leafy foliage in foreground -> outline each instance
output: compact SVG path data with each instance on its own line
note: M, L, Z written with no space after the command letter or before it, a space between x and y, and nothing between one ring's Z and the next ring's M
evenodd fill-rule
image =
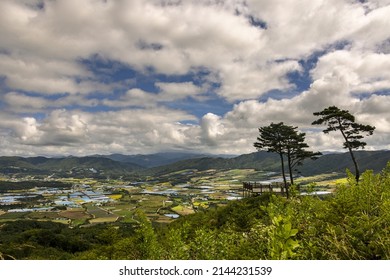
M18 259L390 259L390 163L380 174L374 174L371 170L363 173L358 184L353 174L348 173L348 183L339 186L333 196L322 199L315 196L294 196L289 199L277 196L267 196L255 197L229 203L226 207L222 207L181 218L165 227L154 227L142 212L137 213L138 224L101 225L85 228L70 229L63 225L52 223L21 221L0 225L0 248L1 256L11 256Z

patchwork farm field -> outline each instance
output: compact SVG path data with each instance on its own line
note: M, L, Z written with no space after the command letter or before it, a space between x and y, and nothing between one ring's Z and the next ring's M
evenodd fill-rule
M84 208L77 208L73 209L69 209L65 211L61 211L58 215L64 218L66 218L70 220L71 221L71 225L74 226L81 225L87 223L88 220L92 218L92 216L86 212Z
M181 216L185 216L210 207L223 206L230 200L240 199L242 195L242 181L256 181L279 180L278 174L267 172L257 171L253 169L237 169L221 171L212 169L207 171L187 170L179 171L141 182L128 182L120 180L101 181L88 179L64 179L64 182L74 186L72 188L59 190L53 189L37 189L37 193L33 193L29 190L31 198L29 203L23 204L23 208L16 212L7 211L5 208L19 208L22 204L18 204L6 206L0 210L0 222L19 220L23 219L53 221L69 224L70 227L104 223L134 223L134 213L139 210L145 213L150 220L159 223L168 223ZM331 190L339 183L343 181L338 174L323 174L316 176L295 179L297 183L301 185L303 192L309 186L318 190ZM19 189L17 193L23 193L23 189Z
M86 206L87 211L88 215L89 213L93 218L89 220L89 223L93 224L100 223L109 223L114 222L120 217L109 210L106 210L100 207L91 204Z

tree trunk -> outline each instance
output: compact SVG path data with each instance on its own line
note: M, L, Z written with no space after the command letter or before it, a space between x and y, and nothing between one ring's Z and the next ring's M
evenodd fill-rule
M290 183L292 186L294 183L293 174L292 170L293 166L292 168L291 156L289 154L288 156L288 165L289 169Z
M351 148L350 147L348 148L353 162L354 163L355 171L355 177L357 184L359 181L360 177L360 173L357 161Z
M289 197L289 193L288 189L287 182L285 174L285 170L284 163L283 155L282 153L278 154L280 155L282 170L282 174L283 178L284 186L286 193L287 198Z
M345 141L346 147L347 147L349 151L353 162L355 167L355 178L357 183L359 182L360 174L359 167L358 169L358 164L355 157L351 147L349 143L349 140L345 134L343 129L342 128L340 121L339 120L340 130L340 131L342 135L346 142Z

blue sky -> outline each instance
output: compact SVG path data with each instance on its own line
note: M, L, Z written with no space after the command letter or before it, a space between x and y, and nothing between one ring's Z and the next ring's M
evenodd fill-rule
M390 0L357 1L345 0L303 0L299 1L233 0L218 1L138 0L131 1L119 0L55 0L5 0L0 2L0 143L3 155L44 156L123 153L130 154L175 151L223 154L237 154L254 152L253 144L256 140L258 127L281 121L296 126L306 134L306 140L313 151L340 151L343 143L338 134L323 135L321 127L311 127L314 112L333 105L349 110L359 122L377 126L374 135L367 139L367 149L389 149L390 117L388 110L390 103Z

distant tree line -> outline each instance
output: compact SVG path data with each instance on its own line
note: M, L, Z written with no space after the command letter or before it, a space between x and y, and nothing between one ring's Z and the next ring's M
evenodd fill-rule
M37 187L55 188L60 189L67 189L72 187L71 183L62 182L58 181L22 181L18 182L6 181L0 181L0 193L2 193L14 190L24 190L31 189Z

